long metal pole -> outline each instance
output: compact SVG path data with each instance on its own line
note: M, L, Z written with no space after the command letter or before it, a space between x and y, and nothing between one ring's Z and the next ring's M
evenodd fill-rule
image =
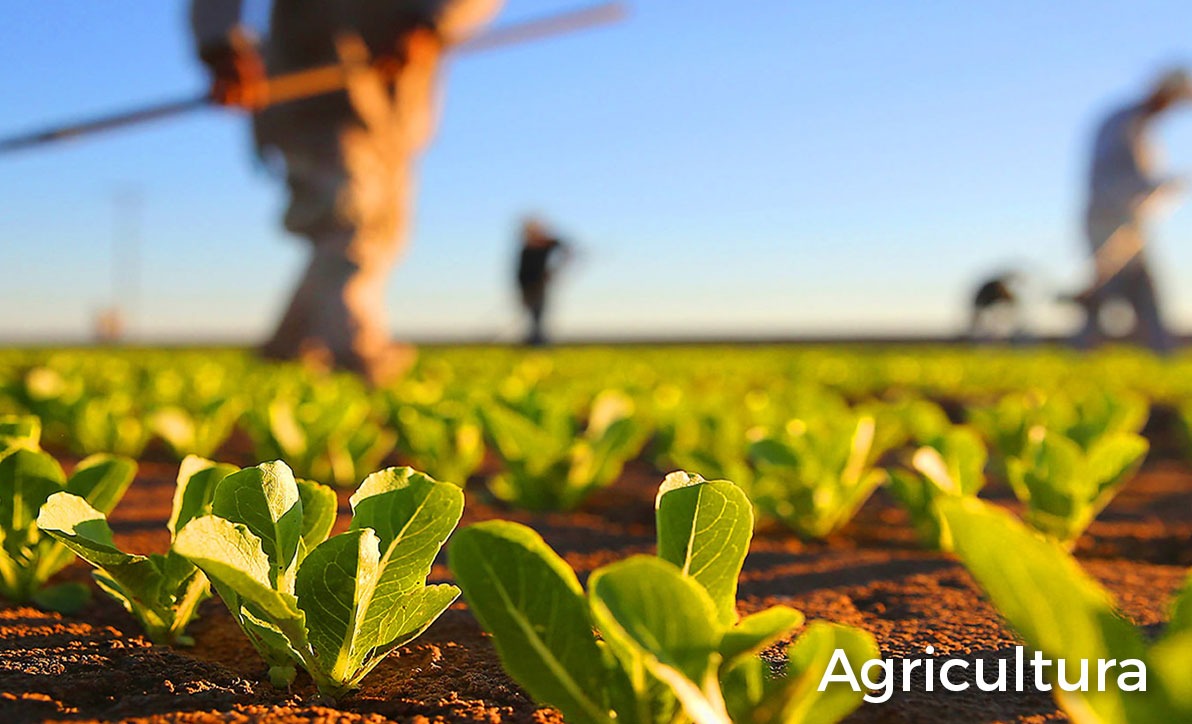
M50 143L180 115L212 105L210 94L204 93L79 122L15 135L0 139L0 154L27 149ZM498 28L459 44L453 51L466 54L497 49L616 22L626 16L625 6L619 2L609 2L591 7ZM345 72L341 65L336 64L296 72L269 79L269 104L283 103L342 90L345 86Z

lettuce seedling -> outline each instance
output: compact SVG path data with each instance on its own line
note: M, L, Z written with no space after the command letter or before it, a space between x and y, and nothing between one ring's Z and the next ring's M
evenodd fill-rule
M1104 724L1157 724L1192 721L1192 575L1187 579L1173 606L1170 620L1163 635L1148 645L1148 637L1119 614L1108 591L1081 569L1077 561L1058 544L1038 536L1019 523L1012 515L973 498L940 501L940 509L953 532L955 551L1005 619L1029 645L1054 663L1047 670L1055 699L1074 721ZM1136 672L1139 664L1145 665L1145 687L1138 691L1136 677L1121 678L1122 672ZM1087 691L1071 690L1071 683L1081 678L1082 660L1087 663ZM1069 686L1063 686L1057 672L1062 663ZM1101 662L1113 661L1111 668L1103 672Z
M353 516L348 532L326 538L336 515L325 486L299 484L286 464L277 461L242 470L223 479L215 489L210 514L190 521L179 533L173 549L202 570L267 664L275 686L288 686L295 676L295 664L303 666L323 694L336 698L359 686L361 679L389 654L421 634L459 595L455 586L425 584L433 560L463 513L463 491L455 485L438 482L409 468L391 468L369 475L351 497Z
M104 453L114 453L135 458L140 456L151 437L152 433L138 399L127 390L103 394L85 396L75 408L68 424L70 439L75 450L83 454Z
M375 470L394 448L396 436L373 421L371 403L362 393L337 395L330 395L328 389L306 389L295 404L289 395L280 395L261 405L252 407L246 420L259 459L277 458L287 460L300 477L329 481L337 487L347 487L360 479L363 471Z
M875 420L869 415L852 415L845 418L846 425L832 419L791 420L783 434L761 437L750 444L749 455L757 471L752 492L759 507L763 512L778 519L806 538L824 538L844 526L886 477L885 472L872 467L881 451L874 447Z
M62 491L78 496L93 508L104 513L110 512L124 494L135 475L137 464L130 459L108 455L95 455L82 460L68 479L52 456L27 444L19 444L0 454L0 558L0 594L14 602L31 601L44 608L66 612L78 610L89 598L89 590L80 584L68 583L44 587L51 577L71 562L74 556L68 547L42 532L37 525L38 511L50 496Z
M745 417L750 409L747 403L744 410L737 410L733 402L701 398L698 403L684 400L683 392L672 385L666 385L655 392L655 413L659 419L651 446L654 465L662 469L679 469L697 471L709 479L728 479L748 488L752 480L752 469L745 458L748 445L747 432L751 421Z
M481 406L480 413L487 432L506 469L490 481L489 486L495 496L516 506L531 510L572 510L596 490L611 484L620 473L625 462L634 457L644 445L646 430L633 419L634 404L624 393L606 391L597 395L593 403L587 427L577 437L571 416L555 406L533 406L528 397L518 409L500 401Z
M878 656L872 637L863 631L830 624L813 624L788 651L787 677L775 680L757 653L784 638L803 623L803 614L781 605L740 619L736 611L737 580L752 536L753 515L749 500L735 484L674 472L663 483L656 504L658 556L637 556L597 569L590 578L587 597L573 570L532 529L509 521L488 521L459 531L449 547L449 565L470 606L484 628L491 633L505 669L536 701L558 707L568 722L610 724L678 721L833 722L859 706L863 695L837 683L816 691L834 649L841 648L856 663Z
M969 421L981 431L997 453L994 458L995 474L1008 476L1008 460L1023 457L1031 443L1031 431L1038 426L1066 436L1083 450L1088 451L1103 438L1124 433L1139 433L1149 417L1149 402L1139 395L1122 390L1059 390L1049 394L1036 390L1003 395L995 404L971 407L968 411Z
M871 410L874 415L879 433L884 426L888 430L886 434L892 438L890 442L875 445L884 449L891 449L899 447L909 442L917 445L931 445L947 433L953 426L946 413L936 402L916 397L901 397L892 401L873 403L863 406L863 410Z
M1015 494L1027 507L1026 520L1030 525L1065 544L1072 545L1135 472L1148 450L1148 442L1139 435L1124 432L1107 434L1099 438L1086 452L1075 442L1061 434L1037 426L1031 430L1028 444L1021 457L1007 460L1008 479Z
M152 431L169 446L172 452L180 459L188 455L211 457L229 437L237 420L244 410L244 403L240 397L230 395L201 403L194 408L189 408L179 404L162 406L154 410L149 419Z
M976 496L985 484L984 470L987 459L986 449L979 435L969 427L957 426L948 430L932 442L916 450L910 460L910 469L890 469L889 488L907 510L918 535L925 545L945 551L952 549L950 533L935 504L943 496Z
M209 584L206 575L172 549L165 554L138 555L122 552L114 543L105 515L82 498L69 492L59 492L50 496L41 509L37 522L42 531L62 543L94 567L93 576L100 588L117 600L135 617L153 642L165 645L192 645L194 640L185 634L186 627L195 616L199 604L209 596ZM235 466L215 463L195 456L188 456L181 464L168 528L173 542L178 531L194 518L209 513L215 488L222 479L238 470ZM319 501L334 512L335 495L327 489Z
M391 422L397 433L397 449L400 456L417 468L438 479L464 486L470 476L479 468L485 453L483 431L472 407L460 400L437 400L433 405L422 405L403 402L393 399L392 404Z

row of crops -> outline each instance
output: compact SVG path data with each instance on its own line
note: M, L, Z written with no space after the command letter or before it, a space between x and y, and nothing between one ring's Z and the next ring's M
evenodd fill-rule
M487 494L515 508L570 511L619 477L625 462L643 457L661 471L683 469L735 482L747 491L762 517L777 520L805 538L825 538L843 527L872 493L883 484L905 506L927 545L948 549L948 532L934 512L933 500L942 495L976 496L990 476L1005 480L1026 508L1029 524L1066 543L1074 542L1131 476L1148 450L1140 434L1155 401L1182 411L1187 379L1143 357L1108 357L1074 366L1061 357L865 354L767 351L709 350L578 350L553 356L520 356L498 350L430 355L411 377L391 389L368 390L352 377L312 378L296 369L267 367L238 354L11 353L0 361L0 412L35 415L49 448L82 456L103 452L141 459L151 446L157 455L257 461L283 459L299 477L350 488L385 463L399 462L461 486L476 475Z
M1140 432L1157 404L1178 412L1192 395L1192 368L1125 353L1082 359L1043 354L690 348L626 350L585 349L530 356L503 350L445 350L426 354L412 375L391 389L368 390L349 377L312 378L298 369L266 366L232 352L153 353L13 352L0 357L0 529L0 594L63 610L79 603L79 586L46 584L77 555L93 565L99 588L121 601L158 644L187 645L186 627L212 591L224 602L281 687L302 668L330 698L347 694L386 656L422 633L461 593L493 638L508 673L537 701L557 706L569 721L831 722L860 706L863 692L840 682L817 686L842 650L856 672L879 655L870 633L821 621L805 626L800 612L780 606L739 619L736 586L757 518L773 520L807 539L835 535L881 485L904 506L925 545L958 555L1027 643L1053 657L1146 662L1150 677L1145 696L1121 688L1056 697L1069 712L1090 708L1104 721L1178 721L1192 717L1192 588L1186 585L1163 638L1153 642L1115 614L1109 595L1082 572L1067 550L1140 466L1149 446ZM657 555L634 557L597 569L582 587L574 571L533 530L495 520L455 531L468 494L531 510L576 510L638 458L670 471L656 497ZM144 555L117 549L106 521L134 477L137 457L172 456L180 462L167 553ZM1022 503L1022 521L976 498L988 480L1003 480ZM333 488L356 486L349 530L330 537L338 506ZM774 677L759 652L801 630L787 651L785 675ZM458 586L426 583L432 563L450 537L447 561ZM66 476L54 455L87 456ZM239 468L244 459L278 461Z

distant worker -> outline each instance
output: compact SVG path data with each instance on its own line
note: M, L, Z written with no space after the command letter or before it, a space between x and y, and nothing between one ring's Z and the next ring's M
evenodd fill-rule
M1072 299L1086 308L1086 322L1076 341L1080 347L1091 347L1103 341L1100 316L1103 304L1114 299L1124 300L1133 309L1137 335L1153 350L1164 354L1172 349L1173 341L1162 320L1151 275L1144 254L1146 239L1144 224L1156 211L1162 200L1171 197L1182 184L1174 179L1158 177L1154 149L1149 136L1150 125L1163 112L1192 96L1192 82L1183 70L1175 70L1164 75L1146 97L1115 112L1099 127L1094 144L1086 222L1086 229L1095 270L1092 286Z
M521 247L517 272L517 281L523 305L529 315L530 327L526 340L526 345L537 346L547 344L543 326L551 278L572 256L572 248L549 232L540 219L528 218L523 221L521 233Z
M270 358L313 360L329 366L358 372L377 383L399 374L410 354L390 341L383 299L388 277L406 242L410 218L413 164L432 134L439 62L444 51L473 34L498 11L500 0L273 0L268 37L258 44L241 24L240 0L192 0L191 17L199 55L213 75L213 95L220 103L254 110L254 136L262 159L283 165L290 199L284 218L285 229L311 242L312 256L278 327L261 351ZM347 76L347 90L269 106L267 77L342 62Z
M1020 331L1019 301L1016 289L1018 282L1018 274L1008 271L988 279L979 286L973 297L970 324L970 337L975 340L992 339L1004 339L1016 336Z

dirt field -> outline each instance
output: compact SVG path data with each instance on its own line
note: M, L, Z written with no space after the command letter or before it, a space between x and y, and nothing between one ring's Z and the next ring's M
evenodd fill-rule
M124 719L142 721L243 721L268 717L280 720L549 722L561 719L555 711L538 708L503 674L493 648L460 601L419 639L382 663L365 681L363 689L334 706L320 699L302 672L291 692L274 690L266 681L265 667L217 598L207 601L192 629L198 644L189 650L155 647L138 635L136 623L115 603L97 592L93 601L78 617L63 617L11 605L0 606L0 710L6 723L52 719ZM885 657L922 657L925 646L933 644L937 657L1009 658L1017 643L960 565L947 557L920 550L902 512L880 491L847 530L828 543L804 544L779 527L763 526L757 533L740 585L740 607L744 613L778 603L794 605L809 616L862 626L875 634ZM1081 541L1077 551L1087 568L1117 596L1125 613L1138 624L1155 627L1164 621L1167 602L1192 564L1192 468L1170 458L1151 461ZM471 491L462 525L496 516L532 524L584 576L596 567L635 552L651 552L653 545L653 497L661 473L639 462L631 466L618 484L598 495L582 514L531 515L484 504L482 491ZM1064 719L1047 693L923 692L896 692L887 704L865 704L849 721L864 722L1050 721ZM112 518L117 542L131 552L165 551L175 465L143 462L138 478ZM88 580L90 568L77 562L62 574L69 579ZM341 528L348 524L347 490L341 496ZM432 571L432 580L450 579L442 561ZM1007 492L992 484L987 496L1007 502Z

